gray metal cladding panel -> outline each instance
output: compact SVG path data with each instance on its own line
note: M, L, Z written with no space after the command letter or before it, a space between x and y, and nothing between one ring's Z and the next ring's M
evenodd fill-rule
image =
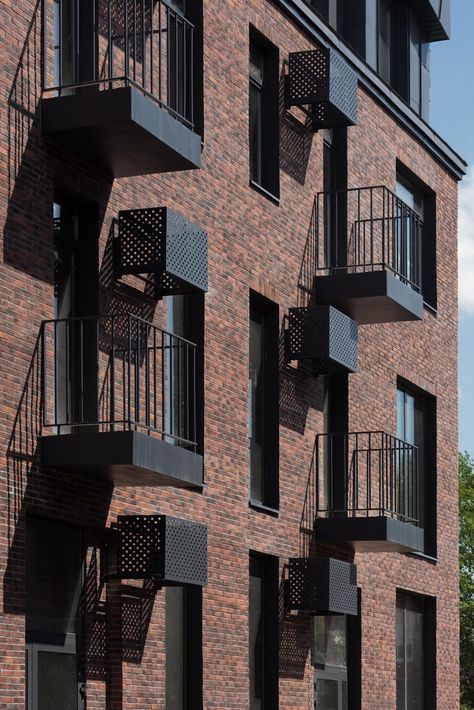
M308 308L295 308L289 310L288 359L303 359L312 360L318 372L330 372L334 371L355 372L357 368L358 346L358 326L356 322L346 315L329 305L320 305Z
M324 559L300 558L291 558L289 562L289 605L291 610L305 611L314 614L344 614L357 615L358 611L357 590L357 567L351 563L330 558Z
M119 212L118 231L114 244L114 268L116 276L127 274L155 274L157 286L162 294L176 294L208 290L208 256L207 233L178 213L166 207L151 208L123 211Z
M166 521L165 579L170 582L203 586L207 584L207 527L201 524L167 516Z
M179 519L173 516L119 516L117 521L118 543L116 576L123 579L155 579L160 585L175 584L189 584L202 586L207 583L207 527L201 524Z
M346 125L354 125L357 121L357 77L355 73L349 66L334 50L327 48L300 52L290 53L289 60L287 102L288 106L311 106L311 113L316 123L315 127L327 128Z

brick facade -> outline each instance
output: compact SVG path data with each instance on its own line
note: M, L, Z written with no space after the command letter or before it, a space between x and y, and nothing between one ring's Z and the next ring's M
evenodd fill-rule
M0 599L0 707L10 710L25 707L25 559L24 534L25 514L35 514L75 524L86 530L101 530L122 514L171 514L209 525L209 582L203 593L203 704L206 709L236 710L248 708L248 550L278 556L283 580L287 559L306 549L309 540L301 528L315 435L323 431L322 381L305 368L280 365L280 515L276 517L248 508L247 394L248 364L248 296L250 288L278 303L282 330L288 309L297 305L299 276L315 193L322 189L323 138L293 124L282 109L279 205L248 185L248 28L252 24L279 47L281 70L289 52L314 46L298 27L271 2L234 0L214 7L204 2L205 128L201 170L110 180L41 136L37 111L40 94L39 6L28 0L19 4L6 0L0 11L2 72L0 76L0 212L2 243L0 266L1 341L0 476ZM51 206L55 189L80 199L99 201L101 218L100 269L102 304L122 296L113 292L107 253L111 225L119 210L168 205L208 231L209 237L209 291L205 298L205 487L202 493L171 488L115 488L37 468L39 413L37 339L41 321L53 317L53 254ZM362 602L362 710L395 707L395 596L398 588L437 597L437 707L442 710L458 708L457 453L457 254L456 249L457 179L384 110L364 88L359 89L359 123L348 131L348 186L395 185L397 159L436 192L438 312L425 309L423 321L361 326L359 371L349 378L349 430L396 430L397 375L437 397L437 562L396 554L355 554ZM147 618L148 628L140 660L123 658L113 642L104 669L91 666L87 674L87 710L141 710L165 707L164 631L164 592L158 592ZM312 707L311 619L281 616L280 628L280 708L304 710ZM151 316L161 326L166 323L166 299L155 304ZM117 582L101 592L112 610L117 601ZM89 570L95 543L91 533Z

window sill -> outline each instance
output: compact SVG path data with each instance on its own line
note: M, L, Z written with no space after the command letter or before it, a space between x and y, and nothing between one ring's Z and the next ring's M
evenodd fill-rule
M423 305L425 309L432 313L435 316L437 316L437 312L438 314L437 308L424 301Z
M262 186L258 183L250 179L249 185L253 188L258 192L259 192L265 196L273 202L278 205L280 204L280 200L279 196L274 195L273 193L267 190Z
M436 566L438 562L438 558L430 555L428 555L422 552L410 552L405 554L410 557L420 559L430 563Z
M258 501L250 499L249 502L249 507L259 512L270 515L274 517L279 517L280 513L279 509L274 508L266 505Z

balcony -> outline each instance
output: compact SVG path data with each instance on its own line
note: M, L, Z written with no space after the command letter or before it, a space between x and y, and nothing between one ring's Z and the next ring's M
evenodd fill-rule
M41 465L46 468L108 482L118 486L171 486L200 489L203 485L203 459L196 451L196 345L131 315L108 315L110 316L44 321L41 330L41 372L43 428L51 434L41 437Z
M330 303L361 324L417 320L423 318L423 299L421 291L422 265L422 237L423 223L419 216L391 191L382 186L319 193L315 201L310 238L313 244L316 273L314 283L315 295L317 302Z
M41 101L41 122L43 134L54 139L114 177L121 177L200 168L201 139L195 130L195 76L198 70L194 25L164 0L135 0L97 0L93 3L78 3L75 19L53 0L43 0L43 97Z
M312 362L314 374L333 373L349 373L357 371L358 339L358 324L347 316L331 306L322 305L308 308L289 308L289 325L286 341L286 356L288 361L295 360L307 360Z
M315 132L321 129L355 125L357 121L357 77L355 73L343 59L333 50L328 47L314 50L289 53L288 74L285 79L285 103L287 108L298 106L305 114L309 120L309 127Z
M350 563L330 558L321 559L303 558L291 558L289 562L289 571L287 605L289 611L306 612L315 615L328 615L341 614L358 615L357 567Z
M208 291L208 244L206 232L170 208L158 207L159 208L138 209L119 212L118 231L114 240L114 272L117 279L126 274L145 275L153 275L156 291L160 296Z
M207 526L167 515L137 516L118 516L117 523L114 527L114 535L111 539L112 548L108 557L108 579L125 579L152 580L161 587L173 585L188 585L205 586L207 582Z
M318 435L315 450L316 504L315 536L316 542L346 546L356 551L366 552L419 551L423 549L423 530L419 525L418 452L416 447L383 432L377 431Z
M449 39L451 28L451 0L411 0L411 4L418 14L421 21L421 25L427 41L436 41Z

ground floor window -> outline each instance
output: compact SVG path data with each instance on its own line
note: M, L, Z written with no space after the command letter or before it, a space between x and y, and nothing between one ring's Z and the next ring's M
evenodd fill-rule
M314 618L314 657L315 679L314 706L315 710L348 710L348 661L347 657L348 647L347 616L319 616Z
M436 690L435 660L436 646L435 631L436 627L435 614L435 599L398 591L396 607L396 666L397 688L397 710L421 710L434 706L433 698Z

